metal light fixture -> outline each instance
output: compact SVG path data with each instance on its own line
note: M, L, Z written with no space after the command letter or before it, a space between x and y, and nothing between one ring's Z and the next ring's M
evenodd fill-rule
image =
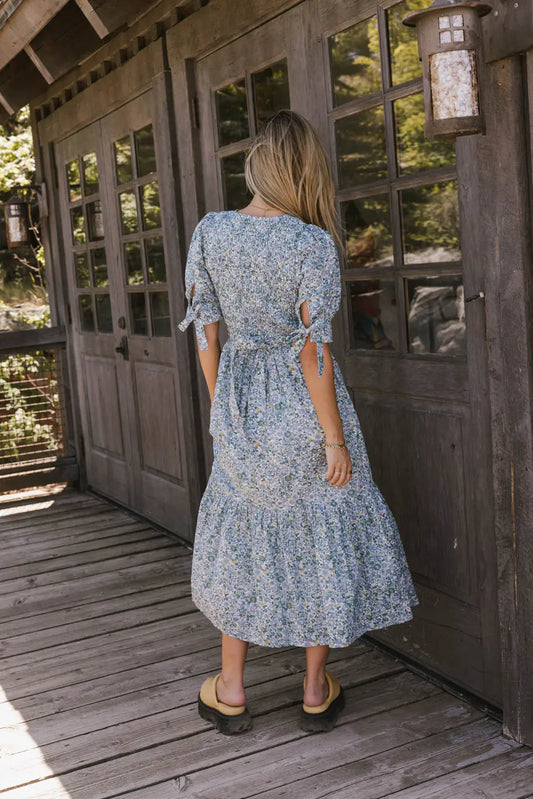
M4 204L4 209L7 243L9 249L29 246L30 240L28 201L16 195L12 195ZM46 186L43 182L42 184L34 184L27 186L16 186L15 189L34 190L38 193L39 212L41 218L48 215Z
M425 110L424 134L427 139L453 139L457 136L485 132L485 123L481 95L483 55L483 42L480 17L491 12L492 5L476 0L435 0L428 8L410 13L403 18L403 24L417 28L418 50L422 62Z

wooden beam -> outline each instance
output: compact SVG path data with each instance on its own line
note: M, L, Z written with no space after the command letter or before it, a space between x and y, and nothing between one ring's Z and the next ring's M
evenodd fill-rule
M143 16L144 14L149 13L152 8L162 4L153 1L148 3L146 0L76 0L82 9L82 4L92 10L92 16L96 16L102 25L108 32L112 32L122 27L130 27L135 24L136 20Z
M85 16L100 38L103 38L109 34L110 30L106 25L94 7L96 5L90 0L75 0L75 1L79 8Z
M504 733L523 743L533 745L533 637L530 630L533 613L533 592L530 585L533 568L532 521L533 517L533 342L530 337L533 302L533 277L531 273L531 166L526 133L531 129L525 101L527 86L525 60L519 55L486 65L485 100L487 126L486 135L468 136L463 146L470 146L470 171L460 177L473 201L482 211L475 228L469 231L479 244L479 256L484 266L484 281L478 286L484 290L488 368L488 381L491 409L494 518L497 558ZM530 62L530 96L533 90L533 58ZM479 528L479 536L492 534L492 529Z
M11 107L13 113L43 91L48 85L44 77L23 49L0 72L0 93L6 108Z
M48 327L37 329L11 331L7 332L0 332L0 354L24 352L42 348L56 348L66 344L66 331L64 325L59 325L54 327Z
M509 0L491 0L492 11L482 19L485 58L487 62L523 52L533 47L533 4L529 2L509 2Z
M30 44L29 44L24 47L24 50L28 56L32 61L47 82L49 84L53 83L55 78L50 72Z
M10 104L7 99L1 91L0 93L0 102L9 116L13 115L16 111Z
M40 31L30 44L38 60L52 79L51 83L70 70L83 59L101 45L100 39L79 8L75 3L69 3Z
M0 69L6 66L37 34L55 15L61 8L67 4L68 0L24 0L0 30Z

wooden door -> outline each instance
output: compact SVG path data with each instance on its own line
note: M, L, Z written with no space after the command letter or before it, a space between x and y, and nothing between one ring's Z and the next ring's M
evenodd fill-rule
M130 421L127 416L128 411L126 363L115 354L117 332L115 321L118 317L116 275L113 269L113 252L106 205L104 167L104 152L100 120L58 144L56 150L56 158L61 206L61 220L69 298L69 312L75 357L83 426L83 452L89 483L95 489L128 506L132 503L132 495Z
M192 428L190 403L182 400L190 392L184 369L189 360L174 330L179 320L181 277L169 138L161 96L151 89L57 146L57 158L63 202L63 224L80 392L83 398L84 439L89 484L175 532L192 540L198 464L195 444L189 432ZM84 163L98 173L98 195L84 193ZM98 197L98 240L93 244L91 205ZM83 187L72 192L77 181Z
M335 321L334 352L339 361L359 415L375 479L396 517L421 602L409 623L374 632L371 636L497 705L501 700L495 552L491 526L490 433L488 401L481 367L487 358L478 300L467 301L476 291L476 256L461 229L481 209L471 208L460 190L460 145L424 141L421 72L413 32L400 23L410 9L428 4L414 0L381 3L358 0L338 0L328 3L305 2L197 62L203 174L207 209L240 208L248 202L243 173L243 154L259 123L280 107L290 107L307 115L329 147L348 253L343 268L343 306Z
M343 343L343 371L361 422L375 478L396 517L421 602L411 623L375 632L371 635L496 705L501 703L495 540L491 522L490 413L484 368L487 359L482 300L478 297L479 259L466 232L482 209L472 206L461 173L462 142L427 141L423 134L424 111L421 70L414 31L400 22L408 11L428 4L423 0L372 2L336 0L317 6L318 13L311 17L313 41L320 42L320 54L309 62L309 82L325 86L320 124L325 128L335 175L338 205L346 240L343 304L336 326Z

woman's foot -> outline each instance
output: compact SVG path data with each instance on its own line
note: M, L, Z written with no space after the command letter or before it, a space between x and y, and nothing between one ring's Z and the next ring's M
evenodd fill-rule
M309 706L317 706L323 704L327 699L329 691L329 687L324 673L322 676L318 676L312 681L310 681L306 674L304 682L304 692L303 703Z
M238 706L246 704L245 690L241 683L233 682L226 682L223 673L221 673L217 683L217 697L219 701L232 706Z

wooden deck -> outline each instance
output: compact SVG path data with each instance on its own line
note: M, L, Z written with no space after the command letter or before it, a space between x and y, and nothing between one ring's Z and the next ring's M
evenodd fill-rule
M333 650L329 661L346 688L347 705L334 731L313 736L300 731L296 723L304 662L302 649L269 649L250 645L246 674L248 702L256 721L253 731L233 739L220 735L196 714L196 694L204 677L219 670L219 632L193 607L189 591L191 551L106 501L70 490L25 496L17 505L0 501L0 640L2 659L0 713L0 790L2 799L98 799L109 796L137 799L243 799L250 796L265 799L377 799L471 798L524 799L533 797L533 750L502 736L498 722L416 674L362 639L347 649Z

